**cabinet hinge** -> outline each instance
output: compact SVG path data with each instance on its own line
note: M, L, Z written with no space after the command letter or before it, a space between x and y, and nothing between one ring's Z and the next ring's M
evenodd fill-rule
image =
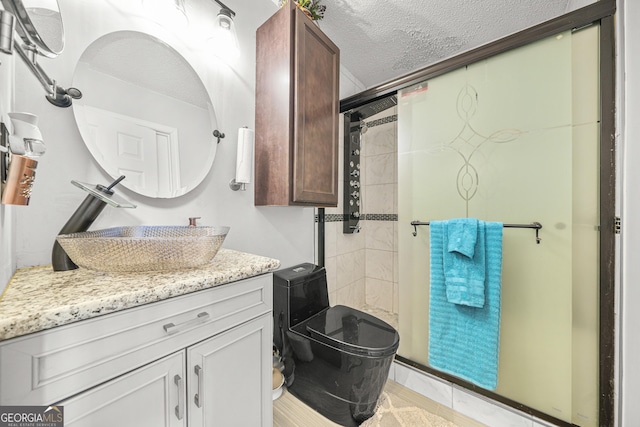
M614 228L615 234L620 234L621 232L621 218L617 216L615 218Z

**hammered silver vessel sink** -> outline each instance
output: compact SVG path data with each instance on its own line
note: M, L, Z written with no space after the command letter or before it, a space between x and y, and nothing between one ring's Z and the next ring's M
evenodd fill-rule
M124 226L92 231L58 235L57 240L74 263L81 267L93 270L107 272L136 272L181 270L201 267L211 262L220 248L230 228L225 226Z

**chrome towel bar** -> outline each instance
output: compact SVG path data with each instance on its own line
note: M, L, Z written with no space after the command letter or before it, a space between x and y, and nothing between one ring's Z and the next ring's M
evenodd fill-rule
M503 228L526 228L535 229L536 237L536 243L540 245L541 239L539 236L539 231L542 227L541 223L537 222L533 222L529 224L503 224ZM414 228L413 237L417 236L417 226L426 226L430 225L430 222L424 222L415 220L410 223Z

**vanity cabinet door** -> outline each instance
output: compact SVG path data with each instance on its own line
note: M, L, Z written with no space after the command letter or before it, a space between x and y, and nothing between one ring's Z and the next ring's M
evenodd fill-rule
M160 426L171 427L181 427L186 426L185 388L186 384L184 372L185 352L181 351L98 386L58 404L64 406L65 427L156 427Z
M187 349L188 409L190 427L213 426L236 427L270 427L272 423L272 361L271 357L272 341L272 316L268 314L257 318Z
M338 206L338 132L339 110L339 49L291 0L257 30L256 87L255 178L255 205L267 205Z

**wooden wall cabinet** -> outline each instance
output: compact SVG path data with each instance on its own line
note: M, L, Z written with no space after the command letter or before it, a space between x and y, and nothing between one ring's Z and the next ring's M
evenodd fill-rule
M298 205L323 207L338 206L338 129L339 107L339 48L291 1L257 29L255 156L255 206L273 205L282 206Z

